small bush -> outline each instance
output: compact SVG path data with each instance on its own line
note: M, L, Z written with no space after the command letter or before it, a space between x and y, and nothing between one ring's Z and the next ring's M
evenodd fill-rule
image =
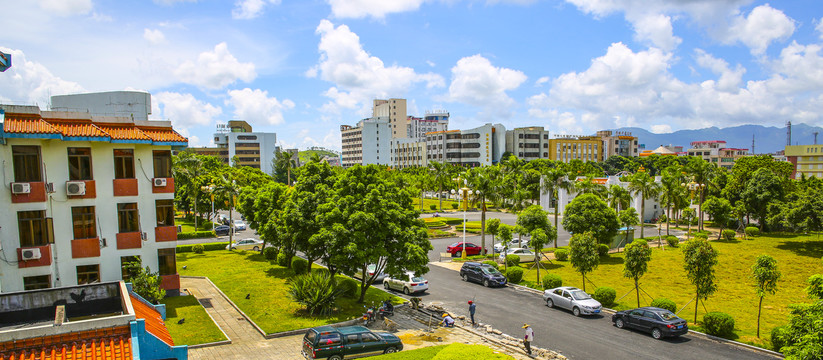
M446 224L451 225L462 225L463 221L463 219L461 218L443 218L443 220Z
M554 251L555 256L558 261L567 261L569 253L567 249L560 249L560 248Z
M338 275L336 278L337 284L337 288L341 291L342 295L350 298L354 298L358 295L357 292L359 288L359 285L356 280L350 278L345 276Z
M498 265L496 261L490 260L486 260L481 263L486 264L493 266L494 268L498 268Z
M723 337L729 337L733 334L734 328L734 320L731 315L720 312L710 312L705 314L703 320L703 326L707 333L711 335Z
M696 233L694 236L695 239L701 239L706 240L708 239L708 235L703 233Z
M177 239L180 240L200 238L212 238L217 236L214 231L209 230L209 231L182 232L177 234Z
M598 247L598 253L600 257L608 255L610 249L609 245L605 244L599 244Z
M435 210L437 209L437 205L433 204L432 204L429 206L430 210Z
M736 236L736 232L734 230L730 229L724 229L722 232L722 238L726 240L734 240Z
M558 287L562 286L562 279L559 275L553 274L548 274L543 277L542 282L544 290L545 289L549 289Z
M668 310L674 313L677 310L675 302L666 298L657 298L659 299L654 299L649 306L656 307Z
M341 289L337 288L337 282L326 272L312 272L314 273L296 276L289 285L288 293L290 298L296 302L304 306L310 314L317 314L328 315L334 307L336 300L342 293ZM294 264L298 263L297 259L303 260L306 264L308 262L301 258L295 258Z
M269 246L271 247L267 247L263 250L263 254L266 259L270 260L274 260L277 258L278 252L276 248Z
M523 269L519 267L512 267L508 269L507 274L508 281L512 283L518 283L522 280L523 274Z
M616 290L610 287L598 287L592 297L606 307L612 306L616 297Z
M770 339L773 350L780 352L783 347L787 345L786 339L787 339L789 329L788 325L784 325L773 328L771 332L771 337Z
M276 257L276 261L278 265L283 267L287 267L291 260L291 259L287 254L283 252L279 252Z
M191 245L178 245L176 248L176 252L179 253L193 252L193 247L196 245L202 245L204 250L205 251L224 250L228 242L216 242L214 243L195 244Z
M506 258L506 264L509 268L510 267L516 266L520 264L520 257L517 255L507 255Z
M204 251L204 246L201 244L195 244L192 248L193 252L197 254L202 254Z
M458 210L459 205L457 203L453 203L452 202L451 207L456 210L457 208Z
M294 257L292 260L292 269L295 273L296 274L301 274L305 273L309 266L308 261L302 258L298 257Z
M746 235L747 236L752 237L760 235L760 231L759 228L750 226L745 228L744 231Z
M676 236L672 235L668 235L670 236L666 236L666 242L668 246L673 247L677 247L679 244L679 240Z

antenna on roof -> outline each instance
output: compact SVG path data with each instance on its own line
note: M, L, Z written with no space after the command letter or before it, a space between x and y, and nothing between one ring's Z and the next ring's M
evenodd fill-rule
M787 146L790 146L791 144L791 121L789 121L786 123L787 129Z
M752 141L752 154L756 154L755 151L755 135L753 132Z
M814 145L817 145L817 141L818 133L820 132L816 131L814 133L813 131L814 139Z

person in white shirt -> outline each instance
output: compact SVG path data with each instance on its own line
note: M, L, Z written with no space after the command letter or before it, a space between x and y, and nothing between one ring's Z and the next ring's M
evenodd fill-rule
M445 326L446 327L453 327L455 322L454 320L449 314L445 313L442 315L443 319L441 325Z
M529 324L524 323L522 327L526 330L525 331L524 343L527 354L530 356L532 355L530 347L530 342L533 341L534 335L534 333L532 329Z

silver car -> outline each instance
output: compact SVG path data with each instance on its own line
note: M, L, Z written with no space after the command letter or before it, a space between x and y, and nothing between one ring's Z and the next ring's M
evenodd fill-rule
M600 314L602 307L600 303L592 298L586 292L574 287L560 287L546 290L544 290L543 299L550 308L557 306L571 311L575 316Z

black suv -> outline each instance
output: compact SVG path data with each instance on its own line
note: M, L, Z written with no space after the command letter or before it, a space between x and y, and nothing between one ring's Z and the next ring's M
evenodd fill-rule
M374 332L363 326L334 327L330 326L322 326L308 329L303 340L302 355L308 359L321 359L340 360L344 358L357 357L396 352L403 349L403 345L400 339L393 334L381 332Z
M474 262L465 262L461 268L460 275L463 281L471 281L481 283L486 287L495 286L506 286L507 280L503 274L499 272L497 268L491 265Z

